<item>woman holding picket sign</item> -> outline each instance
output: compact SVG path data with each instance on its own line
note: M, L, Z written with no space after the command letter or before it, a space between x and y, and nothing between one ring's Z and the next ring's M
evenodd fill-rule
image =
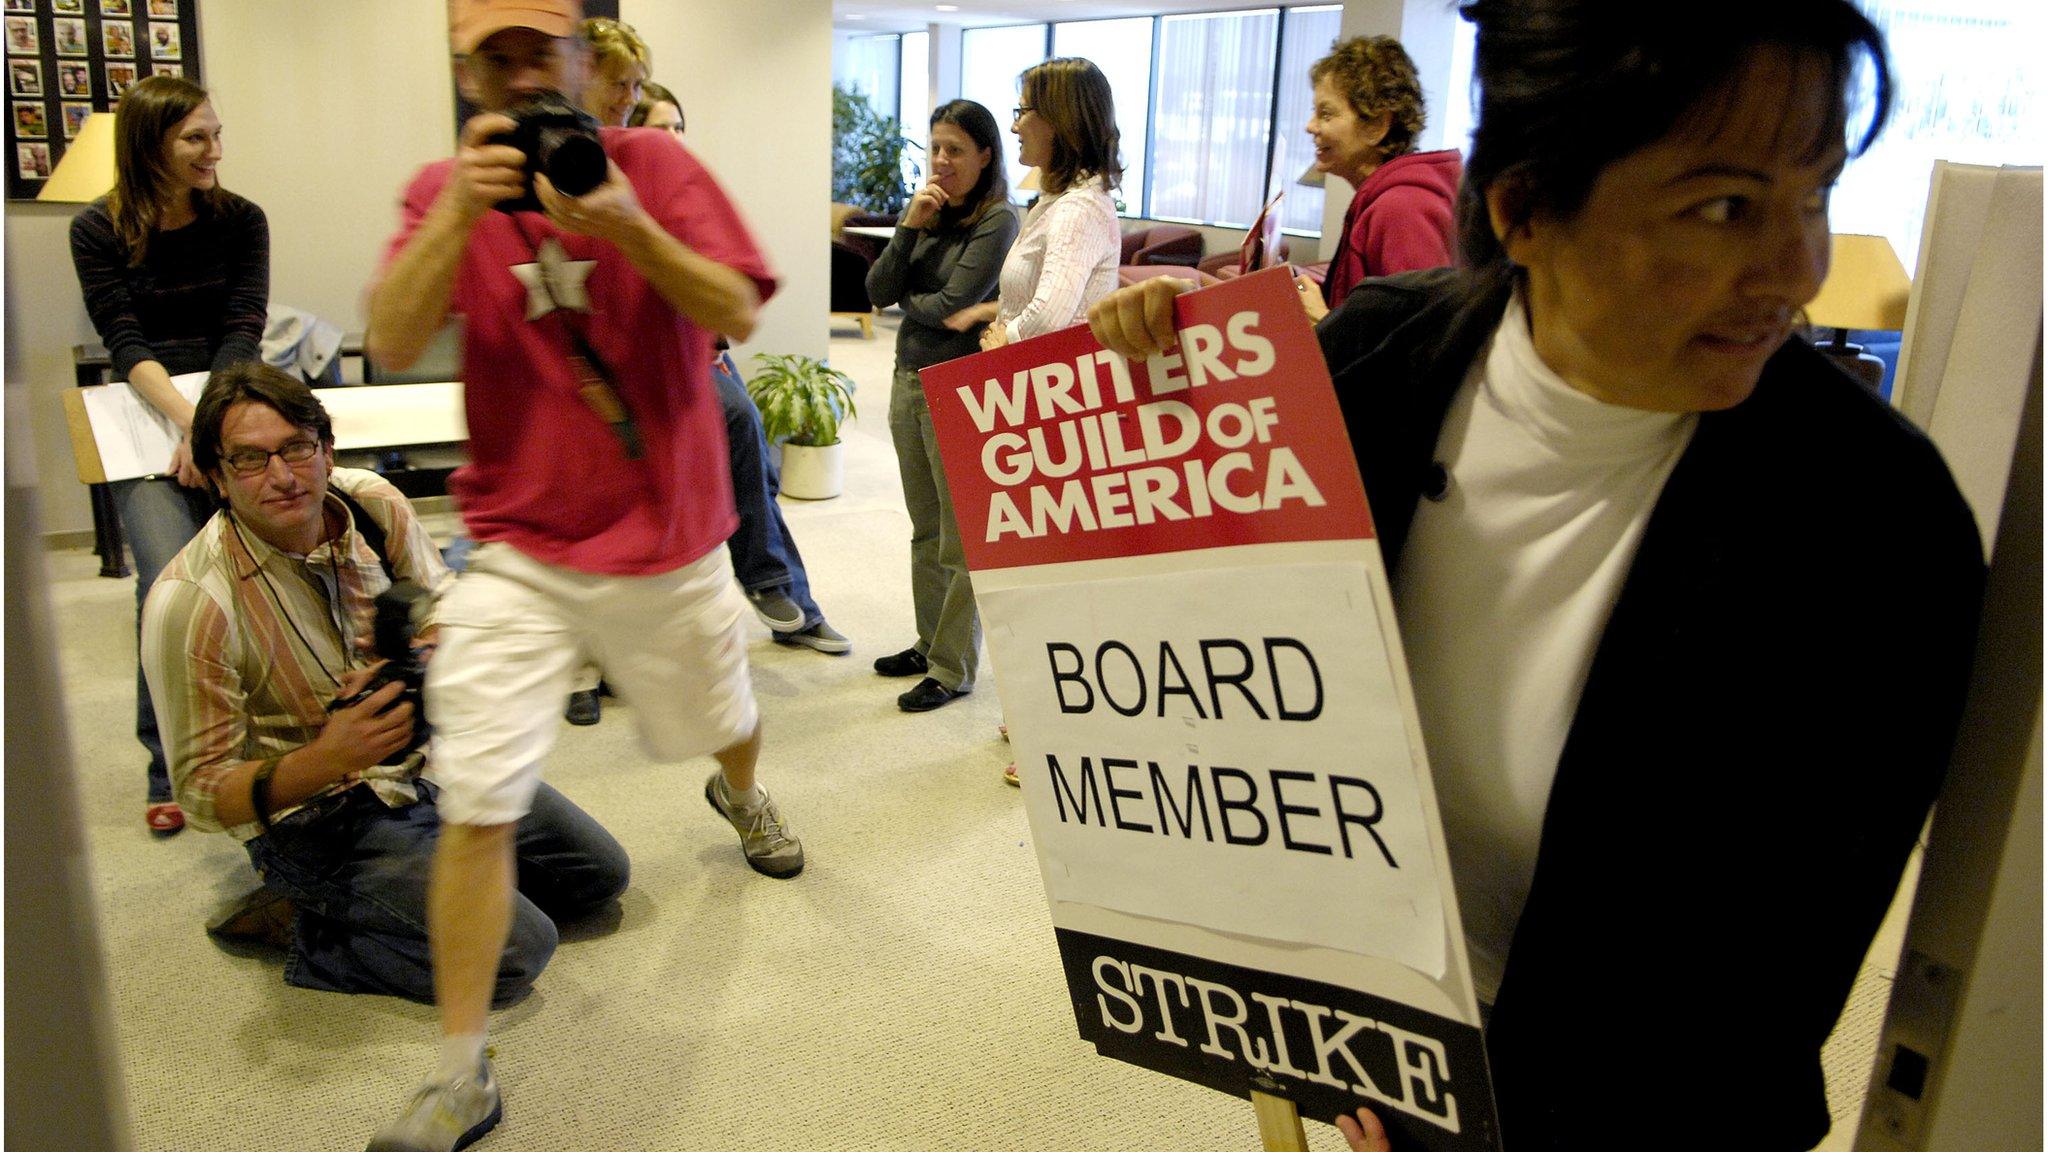
M1463 10L1475 22L1479 115L1461 199L1461 268L1364 282L1317 328L1370 500L1397 607L1482 1006L1504 1148L1810 1149L1830 1127L1819 1057L1942 779L1964 698L1984 575L1976 526L1937 451L1922 434L1794 334L1828 267L1828 194L1842 167L1884 124L1891 92L1882 36L1849 0L1733 0L1702 20L1645 20L1611 0L1479 0ZM1133 358L1171 347L1173 283L1156 280L1114 295L1090 314L1098 339ZM1363 1108L1339 1121L1353 1148L1385 1152L1396 1144ZM1850 104L1868 78L1868 116Z

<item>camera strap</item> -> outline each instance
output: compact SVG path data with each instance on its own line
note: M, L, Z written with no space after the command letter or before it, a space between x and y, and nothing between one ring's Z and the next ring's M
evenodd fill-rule
M529 232L523 213L513 213L514 224L534 256L531 274L514 270L528 285L530 294L536 291L529 275L541 285L537 291L546 294L547 305L531 306L527 317L531 321L540 320L551 314L558 317L572 345L568 358L576 377L577 394L582 402L617 435L627 460L640 460L645 453L632 413L601 356L595 351L583 326L581 312L588 311L588 299L578 284L574 297L582 303L567 302L555 290L553 265L563 262L560 240L550 236L536 243Z
M370 546L377 557L389 581L395 585L398 579L388 556L387 535L383 527L368 512L364 507L338 485L330 483L328 491L339 499L349 511L356 530Z

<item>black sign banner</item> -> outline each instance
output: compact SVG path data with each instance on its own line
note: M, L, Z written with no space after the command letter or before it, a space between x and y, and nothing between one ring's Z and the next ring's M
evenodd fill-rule
M1293 1101L1304 1117L1328 1121L1367 1105L1383 1120L1397 1148L1445 1152L1499 1152L1498 1130L1480 1029L1359 991L1056 927L1058 942L1080 1034L1103 1055L1247 1099L1253 1089Z

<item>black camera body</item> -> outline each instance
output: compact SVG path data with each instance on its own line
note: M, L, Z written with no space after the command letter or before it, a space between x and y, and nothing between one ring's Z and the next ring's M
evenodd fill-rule
M336 699L329 707L330 712L357 705L394 681L405 685L394 704L409 701L413 706L413 732L408 744L381 763L396 766L427 742L432 730L425 711L423 693L425 666L414 648L416 638L415 609L423 607L433 594L413 580L400 580L376 597L373 630L373 647L376 655L386 661L366 687L351 697Z
M582 196L603 184L608 172L608 161L600 142L598 121L557 92L542 91L504 110L504 114L515 121L515 130L492 137L490 143L509 145L525 154L525 189L522 197L500 202L495 207L504 212L542 211L534 189L534 175L544 173L557 191L568 197Z

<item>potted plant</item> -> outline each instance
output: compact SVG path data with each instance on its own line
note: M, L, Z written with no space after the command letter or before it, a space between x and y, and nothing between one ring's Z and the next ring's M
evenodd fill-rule
M862 92L834 86L833 198L839 202L853 204L874 213L893 216L901 212L908 201L911 187L920 179L920 168L906 152L918 146L906 138L898 121L877 111Z
M752 358L761 365L746 387L761 416L764 434L771 444L781 443L781 491L798 499L829 499L841 494L843 477L843 446L839 434L841 420L856 416L852 393L857 385L849 376L810 356L757 353Z

